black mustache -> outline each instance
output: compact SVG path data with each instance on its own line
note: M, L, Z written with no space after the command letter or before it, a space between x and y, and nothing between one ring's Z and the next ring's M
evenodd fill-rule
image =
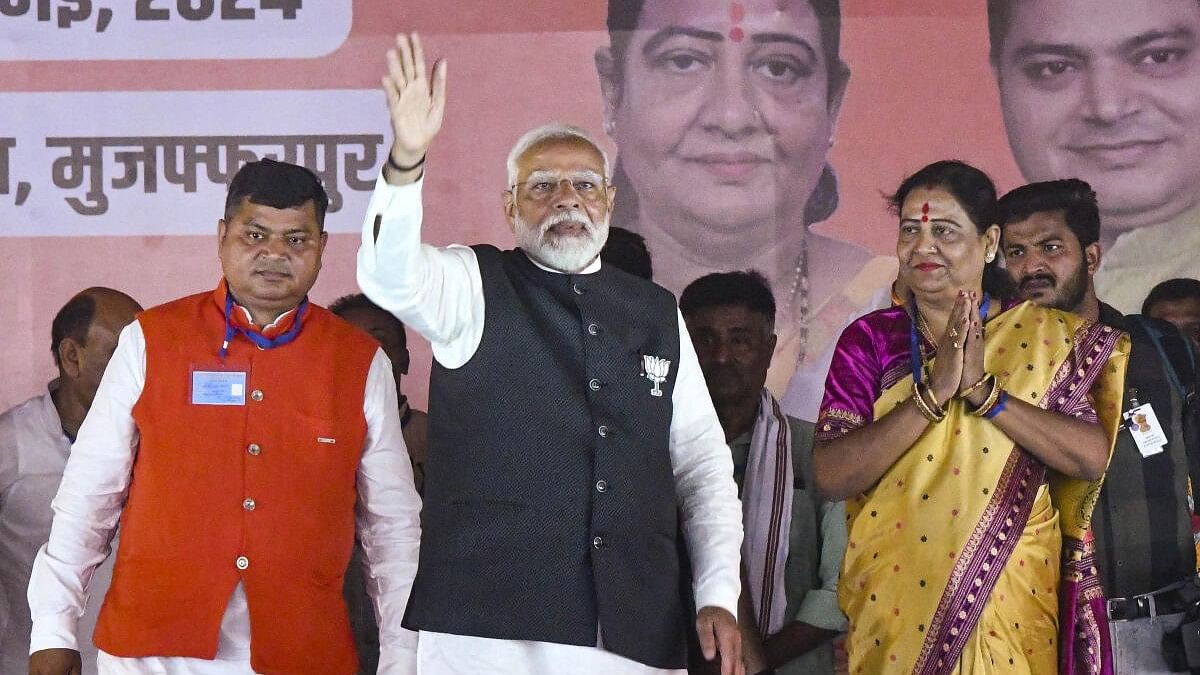
M1054 277L1046 274L1039 274L1035 275L1022 276L1018 285L1022 287L1031 282L1036 281L1046 281L1052 286L1056 286L1057 282Z

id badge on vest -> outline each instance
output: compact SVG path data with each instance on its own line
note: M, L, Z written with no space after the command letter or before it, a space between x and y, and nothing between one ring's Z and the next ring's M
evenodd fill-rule
M245 406L246 400L247 372L239 370L223 370L218 366L193 366L190 375L190 403L194 405L227 406Z
M1143 457L1149 457L1162 452L1167 444L1167 438L1150 403L1146 403L1122 413L1127 428Z

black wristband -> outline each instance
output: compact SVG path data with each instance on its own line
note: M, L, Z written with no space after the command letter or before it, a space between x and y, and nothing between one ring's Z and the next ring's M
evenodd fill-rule
M397 164L389 153L386 162L387 166L398 172L409 172L421 167L425 162L425 154L414 165L407 167L401 166Z

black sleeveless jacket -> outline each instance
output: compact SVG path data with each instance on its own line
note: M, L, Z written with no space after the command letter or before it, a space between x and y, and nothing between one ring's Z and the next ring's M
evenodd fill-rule
M408 628L483 637L595 646L600 625L604 649L654 667L681 668L685 663L684 616L677 590L679 571L675 548L677 513L669 446L673 388L679 360L678 317L673 295L654 284L607 266L592 275L555 274L536 267L522 251L476 246L485 300L485 325L479 347L467 363L452 370L434 362L430 386L429 437L420 564L405 619ZM656 383L646 372L646 355L671 361L666 377Z

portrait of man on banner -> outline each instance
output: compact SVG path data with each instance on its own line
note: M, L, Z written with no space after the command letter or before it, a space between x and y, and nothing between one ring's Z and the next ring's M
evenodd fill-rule
M1124 313L1136 313L1152 286L1174 277L1200 277L1200 210L1200 135L1200 5L1192 0L1131 1L1127 0L988 0L990 51L1009 143L1021 172L1029 182L1076 178L1087 181L1097 192L1101 213L1103 261L1095 277L1097 293Z

